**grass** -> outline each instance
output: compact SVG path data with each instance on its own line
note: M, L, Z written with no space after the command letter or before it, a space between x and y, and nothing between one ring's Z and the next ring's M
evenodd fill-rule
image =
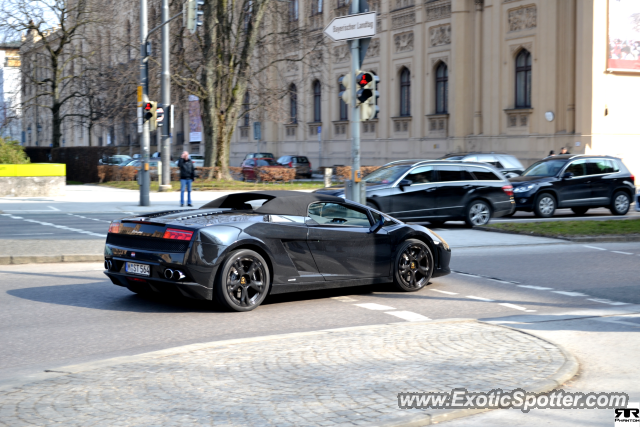
M258 183L237 181L213 180L197 180L192 183L192 187L194 191L235 190L242 190L246 191L261 190L312 190L324 187L324 182L320 181L312 181L285 183ZM136 181L116 181L98 184L98 185L124 189L138 190L139 186ZM171 181L172 191L180 191L180 182ZM159 185L158 181L151 181L150 188L151 191L158 191Z
M571 237L584 236L607 235L632 235L636 234L640 235L640 219L629 219L627 220L618 220L596 221L587 220L579 221L562 221L542 222L520 223L506 223L490 224L484 227L522 234L533 234L541 236L554 237Z

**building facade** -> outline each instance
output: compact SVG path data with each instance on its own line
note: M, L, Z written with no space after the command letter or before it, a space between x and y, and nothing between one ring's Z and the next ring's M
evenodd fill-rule
M516 155L526 166L565 146L573 153L593 153L619 155L636 174L640 174L640 121L634 120L636 100L640 94L640 76L636 70L618 70L610 66L609 39L610 3L625 2L629 9L640 9L640 2L631 0L447 0L373 0L369 4L378 14L378 32L371 41L362 69L380 76L379 114L376 119L361 124L361 165L377 165L402 158L436 158L450 152L469 151L503 152ZM305 65L282 66L281 77L291 82L290 119L284 122L262 121L262 141L254 141L252 133L239 129L254 121L261 121L259 112L240 122L231 147L231 165L239 164L246 153L257 150L273 152L277 156L288 154L307 155L315 166L350 165L351 147L348 111L339 98L339 78L350 71L349 51L345 42L333 43L326 38L319 70L305 70ZM322 4L322 0L299 3L299 16L311 30L307 37L320 37L323 29L334 17L346 14L347 6L340 0Z
M0 44L0 137L22 142L21 112L21 87L19 42L13 42Z

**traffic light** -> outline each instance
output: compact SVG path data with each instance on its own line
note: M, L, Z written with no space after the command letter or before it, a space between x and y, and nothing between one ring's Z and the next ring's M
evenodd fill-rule
M183 26L192 33L195 33L198 27L198 26L202 25L202 21L200 18L204 13L199 6L203 6L205 2L204 0L186 0L183 4Z
M357 105L359 105L365 102L374 95L370 85L374 80L374 74L367 72L359 72L356 77L356 82L359 88L356 93Z
M360 82L364 83L364 81L370 79L369 81L360 92L362 92L363 97L367 96L362 102L360 106L361 120L364 121L371 120L375 118L379 110L377 104L377 100L379 97L379 93L377 90L377 85L380 80L379 77L371 73L362 73L370 77L364 79Z
M144 104L144 120L149 122L149 130L152 131L156 129L157 119L157 102L151 101Z
M351 78L350 74L346 74L348 75L341 76L339 79L339 84L343 86L344 90L340 92L339 93L339 97L342 98L343 102L345 102L345 104L349 105L351 100L351 93L350 89L351 83Z

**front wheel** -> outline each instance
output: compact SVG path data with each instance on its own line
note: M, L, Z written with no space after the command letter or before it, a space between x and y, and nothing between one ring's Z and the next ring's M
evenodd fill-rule
M241 249L233 252L229 255L220 269L214 286L217 299L225 308L234 311L243 312L250 311L256 308L263 302L267 295L270 287L270 278L268 266L262 256L256 252L248 249Z
M627 193L621 191L617 191L612 198L612 202L610 206L610 210L613 215L626 215L630 207L630 198Z
M541 193L536 199L534 206L534 212L535 216L542 218L549 218L553 216L556 209L556 201L553 195L546 193Z
M485 202L481 200L473 200L469 205L466 212L465 217L465 222L469 227L486 225L490 221L491 217L491 207Z
M407 292L415 292L425 287L429 282L433 273L434 267L434 263L433 256L428 246L421 241L414 239L409 239L402 244L399 248L395 258L394 269L394 285L401 290Z

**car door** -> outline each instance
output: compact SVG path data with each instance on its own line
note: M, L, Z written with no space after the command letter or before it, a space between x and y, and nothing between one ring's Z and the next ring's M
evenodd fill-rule
M388 277L391 257L391 248L389 235L387 231L382 229L375 233L370 232L371 222L368 210L363 208L345 203L318 202L313 204L309 207L308 236L308 245L320 272L326 280L342 280L381 277Z
M604 206L609 204L615 185L615 180L611 176L614 172L614 165L611 159L588 159L586 164L587 172L591 179L591 204L595 206Z
M579 159L573 161L567 165L561 174L561 178L555 184L558 196L558 207L564 207L589 206L591 203L591 178L587 173L586 167L587 159ZM571 173L572 177L563 178L562 176L567 173Z
M243 174L245 179L250 180L255 180L254 168L255 164L255 160L253 159L249 159L244 162L243 167Z
M437 177L436 202L437 208L436 212L439 217L455 217L462 216L465 205L465 195L474 189L474 182L463 177L460 165L436 165Z
M405 175L402 180L406 180L408 185L404 186L397 184L391 189L390 194L386 202L390 204L390 210L387 212L392 216L405 221L416 221L434 216L436 207L435 197L434 166L419 166Z

